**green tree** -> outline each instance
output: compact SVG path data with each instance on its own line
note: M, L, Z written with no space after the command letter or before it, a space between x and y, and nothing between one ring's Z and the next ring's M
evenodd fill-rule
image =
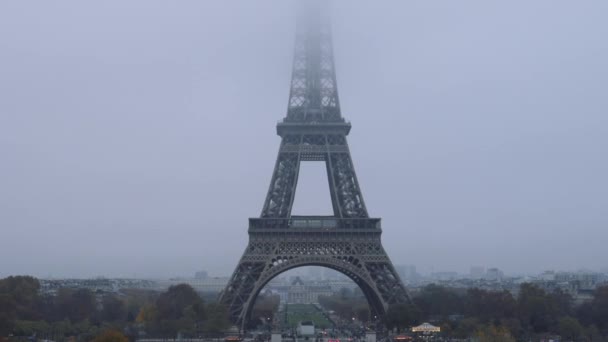
M157 298L155 305L155 310L151 312L151 316L154 320L146 324L152 332L164 337L171 337L175 336L179 333L190 335L194 334L199 326L205 318L206 314L203 301L190 285L184 284L180 284L171 287Z
M576 341L583 337L584 333L584 329L581 325L577 319L570 317L564 317L559 319L558 326L558 332L561 337L568 340L572 340Z
M184 284L178 284L180 285L171 286L168 291L161 294L156 301L156 305L160 319L178 319L183 317L185 309L191 305L200 319L204 319L205 315L203 301L190 285Z
M525 327L532 330L537 333L549 332L551 327L555 326L560 315L559 306L547 295L545 291L533 284L526 283L521 285L518 300L518 309L520 318Z
M41 318L37 307L40 300L39 293L40 285L37 279L30 276L11 276L0 280L0 334L5 335L11 332L14 327L16 320L37 320Z
M208 318L204 324L204 331L210 333L215 333L222 332L228 329L231 324L228 318L228 312L225 307L225 306L218 303L210 303L207 307Z
M421 291L418 296L414 297L413 301L425 317L434 316L439 316L446 317L453 314L460 314L464 312L464 298L460 296L452 289L441 286L431 284L424 287Z
M15 321L13 331L14 335L19 336L24 336L43 335L49 332L51 326L47 322L43 321Z

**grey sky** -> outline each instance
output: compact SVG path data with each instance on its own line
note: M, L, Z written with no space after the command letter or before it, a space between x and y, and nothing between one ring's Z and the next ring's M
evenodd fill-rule
M247 217L259 216L279 145L274 126L286 113L293 41L293 3L288 1L32 1L0 1L0 276L23 274L66 276L183 276L204 268L214 275L231 273L247 242ZM338 86L343 115L354 124L349 142L369 213L383 218L383 243L395 264L415 264L423 271L457 270L465 273L471 265L495 266L509 272L608 267L608 161L605 154L608 146L608 3L604 1L536 0L486 1L341 1L333 1L332 10ZM325 180L304 171L302 182L311 186L295 195L304 210L315 208L315 193L327 193Z

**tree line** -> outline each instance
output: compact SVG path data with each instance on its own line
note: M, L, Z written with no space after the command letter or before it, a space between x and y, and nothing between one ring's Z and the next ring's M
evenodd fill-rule
M275 316L279 309L280 299L279 295L272 294L259 294L252 309L250 320L247 325L247 328L250 329L255 328L259 326L270 326L274 320Z
M164 292L137 289L123 290L119 293L94 293L87 289L60 288L54 296L40 294L40 284L37 279L26 275L0 279L0 336L32 336L59 341L72 337L79 341L90 341L108 331L120 331L132 340L138 337L194 337L220 333L230 326L225 308L210 299L203 299L189 284L174 285ZM558 335L570 341L608 341L608 286L598 287L590 301L577 306L569 294L560 291L548 292L532 284L522 284L516 296L507 291L490 291L479 289L455 289L429 284L414 295L411 304L391 305L384 319L387 327L400 331L427 321L440 326L446 336L457 338L477 337L480 341L506 341L535 339L548 335ZM346 320L354 318L364 323L372 321L367 303L361 291L344 290L337 294L319 298L320 304ZM277 296L268 295L259 297L251 317L258 322L272 321L280 303Z
M412 304L390 306L386 316L387 327L403 330L411 326L430 321L440 325L444 334L456 338L480 337L488 336L487 341L529 340L552 335L558 335L569 341L608 341L608 286L599 287L594 293L593 299L580 305L575 305L573 298L567 293L560 291L548 292L533 284L527 283L521 285L516 296L507 291L489 291L475 288L471 289L455 289L429 284L413 297Z
M94 293L88 289L60 288L54 296L40 294L40 282L35 278L23 275L0 279L0 336L24 336L61 341L71 337L79 341L89 341L107 331L122 331L131 339L141 336L174 338L179 334L184 337L194 337L218 333L230 327L227 313L224 307L212 301L205 302L191 286L184 284L172 286L165 292L137 289L124 290L119 293Z
M346 321L350 321L353 317L364 323L369 322L371 318L368 303L360 289L350 290L346 288L342 288L339 293L329 296L319 296L319 304L327 310L331 311L336 315Z

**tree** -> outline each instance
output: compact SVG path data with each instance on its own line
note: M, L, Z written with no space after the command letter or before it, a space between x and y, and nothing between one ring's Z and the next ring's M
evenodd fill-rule
M531 328L534 332L539 333L548 332L550 328L557 323L557 318L560 314L559 306L545 293L545 291L533 284L526 283L521 285L518 300L518 308L520 319L525 326Z
M385 318L387 327L391 329L397 328L400 332L403 329L418 323L421 314L419 309L415 306L410 304L398 304L389 306Z
M558 326L558 332L562 338L569 340L577 340L584 335L584 329L581 325L577 319L570 317L564 317L559 319Z
M574 311L573 308L573 299L570 294L565 292L560 289L558 289L548 294L548 298L550 301L554 309L559 315L568 316L572 315Z
M38 280L30 276L11 276L0 280L0 334L4 335L8 334L12 330L17 319L36 320L41 318L36 307L40 299L38 293L40 286Z
M46 333L50 330L50 326L47 322L43 321L16 321L13 330L14 336L26 336L41 335Z
M515 317L517 308L517 303L509 291L488 291L475 288L473 289L468 289L465 298L465 311L468 315L477 317L484 323L491 323L498 320Z
M461 314L464 310L464 299L453 290L433 284L431 284L424 287L418 296L414 298L414 302L419 308L425 317L436 315L445 317L452 314Z
M271 295L267 296L261 295L257 298L252 311L251 316L252 320L256 320L263 322L272 321L275 314L278 310L280 302L280 297L277 295Z
M158 312L155 305L147 305L141 307L139 312L135 320L138 323L150 323L156 321L158 318Z
M346 290L342 290L338 293L330 296L319 296L319 304L328 310L334 311L335 314L343 319L350 320L354 317L359 316L356 308L363 307L368 307L368 302L361 291L351 291L347 289Z
M127 314L126 308L124 302L113 295L105 295L102 300L102 309L100 314L102 321L111 322L116 322L125 321Z
M94 338L91 342L129 342L129 340L125 335L118 331L114 330L107 330L100 335Z
M136 321L139 314L144 307L149 306L153 306L158 296L157 292L152 290L138 289L126 289L121 291L126 297L124 300L126 309L128 313L127 316L127 321L130 322Z
M156 301L155 305L155 309L148 312L153 320L147 324L151 332L158 334L160 336L168 337L175 336L179 333L187 335L192 335L196 333L197 327L205 319L206 315L203 301L190 285L184 284L172 286L167 291L161 294Z
M39 280L30 276L11 276L0 280L0 293L6 294L10 294L15 301L21 305L25 306L34 302L38 297L38 292L40 288Z
M454 329L454 336L458 338L463 339L467 338L471 336L476 332L480 330L480 324L478 318L465 318L458 322L456 329Z
M506 328L502 327L497 327L493 325L478 330L475 336L479 342L516 342L516 340L512 337L510 333Z
M594 293L594 297L590 305L591 313L591 318L594 324L599 328L608 330L608 285L604 285L606 286L598 287Z
M354 308L355 316L359 321L364 322L364 323L369 321L370 319L370 311L368 305L366 304L363 305L359 304Z
M217 303L211 303L207 306L208 318L204 324L204 331L210 333L216 333L224 331L229 328L231 324L228 318L228 313L224 305Z
M347 299L353 297L353 293L352 292L349 288L343 287L339 289L339 294L342 300L343 299Z
M595 342L605 342L605 340L602 336L600 331L599 330L596 325L591 325L585 330L586 341Z
M184 316L184 310L191 305L196 314L199 319L204 319L205 315L203 301L190 285L184 284L178 284L180 285L171 286L168 291L161 294L156 301L156 305L160 319L178 319Z
M17 317L16 309L16 305L13 300L9 295L5 294L0 294L0 335L5 336L9 334L14 326L14 322Z
M88 289L74 289L62 288L58 290L55 300L55 313L58 319L68 318L71 322L79 322L85 320L89 320L94 317L96 310L96 304L94 294Z

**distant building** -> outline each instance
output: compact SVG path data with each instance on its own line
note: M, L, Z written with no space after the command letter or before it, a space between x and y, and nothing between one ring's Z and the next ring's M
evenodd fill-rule
M308 277L314 280L318 280L322 279L322 270L324 270L320 267L309 267L308 270Z
M305 284L298 276L288 289L287 294L287 303L291 304L295 304L318 303L320 296L331 296L333 293L330 286L325 285L321 285Z
M341 273L329 268L322 268L322 279L325 280L342 280L347 278Z
M589 272L582 271L578 272L560 272L555 274L555 282L566 282L573 283L578 289L585 290L594 290L598 285L606 283L608 279L605 274L594 272Z
M471 279L480 279L484 278L485 274L485 267L479 266L472 266L470 269L470 275Z
M415 283L419 280L420 276L417 272L416 267L415 265L395 265L396 270L403 282L408 283L408 284Z
M105 293L116 293L124 289L132 289L136 288L141 289L154 289L155 283L149 280L135 279L119 279L96 278L92 279L40 279L40 293L44 295L49 295L53 296L57 294L58 290L63 288L76 289L88 289L97 295L102 295Z
M444 281L449 281L454 280L458 278L458 273L456 272L435 272L431 274L431 278L435 280Z
M485 279L492 281L500 281L504 278L504 274L500 269L496 268L489 268L486 273Z
M539 279L545 281L555 281L555 271L546 271L544 272L538 276Z

